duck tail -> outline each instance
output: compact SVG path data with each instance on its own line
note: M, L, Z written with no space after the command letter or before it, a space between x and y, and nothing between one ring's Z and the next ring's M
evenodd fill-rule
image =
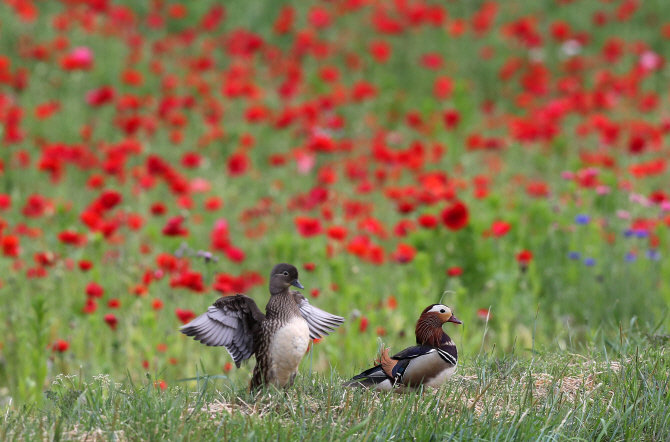
M342 384L343 387L362 388L374 388L382 386L386 382L390 384L390 380L380 365L378 365L363 372Z

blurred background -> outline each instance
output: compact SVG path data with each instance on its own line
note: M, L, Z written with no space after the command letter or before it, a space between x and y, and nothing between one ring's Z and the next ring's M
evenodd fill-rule
M404 1L344 0L258 3L94 0L32 1L4 0L0 5L0 178L0 398L26 402L42 400L42 391L58 374L140 376L149 371L163 388L206 371L246 383L250 367L236 370L224 348L207 348L177 331L221 296L245 292L265 309L269 269L280 261L296 265L310 303L348 319L334 334L316 343L302 369L350 376L372 361L380 338L397 351L414 343L414 324L423 308L442 299L465 324L444 327L458 345L464 362L482 352L521 355L563 349L581 353L598 340L616 352L620 332L664 338L669 293L667 253L670 208L667 140L670 129L667 54L670 49L670 21L662 1Z

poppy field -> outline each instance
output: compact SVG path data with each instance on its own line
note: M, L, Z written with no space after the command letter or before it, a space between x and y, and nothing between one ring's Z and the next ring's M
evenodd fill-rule
M222 295L246 293L263 309L268 298L268 273L276 262L294 263L311 304L347 319L332 335L313 343L301 371L347 378L369 365L381 339L395 351L413 344L415 319L426 306L443 300L465 325L444 327L457 344L462 362L480 355L529 357L560 350L587 354L596 344L617 355L624 335L664 342L670 289L668 250L670 219L670 92L670 16L661 0L554 0L546 2L495 1L343 0L247 4L238 2L66 0L56 1L2 0L0 10L0 405L44 402L44 391L61 375L142 379L148 371L157 389L169 389L203 373L226 376L230 382L245 384L251 367L236 369L224 348L207 348L177 331Z

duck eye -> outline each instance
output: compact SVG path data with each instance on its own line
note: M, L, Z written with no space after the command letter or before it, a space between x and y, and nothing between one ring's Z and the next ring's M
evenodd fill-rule
M289 276L289 273L286 271L284 271L283 274L285 276Z
M440 313L444 313L447 311L445 309L441 309L440 312Z

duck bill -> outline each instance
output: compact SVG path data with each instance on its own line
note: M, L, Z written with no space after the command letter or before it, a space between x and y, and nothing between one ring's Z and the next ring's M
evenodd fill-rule
M298 279L294 279L290 284L298 288L303 289L304 289L304 286L300 283Z
M451 322L457 324L463 324L463 322L453 315L447 320L447 322Z

